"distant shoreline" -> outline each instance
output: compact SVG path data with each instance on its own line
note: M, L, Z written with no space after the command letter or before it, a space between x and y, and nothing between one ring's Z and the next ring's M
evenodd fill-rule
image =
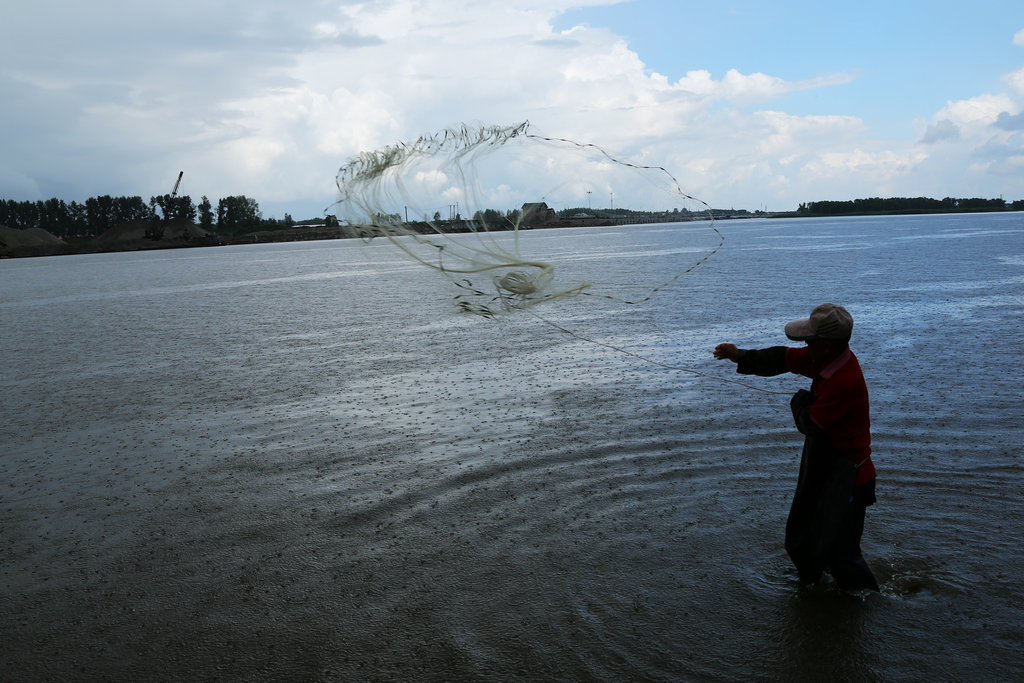
M0 258L16 258L188 248L245 244L310 241L355 238L339 226L300 226L284 229L259 231L227 236L205 231L192 223L175 222L159 240L145 236L145 224L129 224L118 226L98 237L80 237L61 239L40 228L17 229L0 226ZM836 213L818 213L805 211L740 213L715 215L714 221L791 218L839 218L865 216L932 215L990 213L1022 213L1021 209L967 208L942 210L913 209L881 211L863 211ZM631 222L627 219L595 218L591 219L559 219L535 225L521 226L522 230L561 228L600 227L619 225L677 223L692 221L646 219L642 221ZM473 230L468 221L447 221L445 233L467 233Z
M938 209L932 210L918 209L876 211L862 211L837 213L791 212L776 212L766 216L770 218L815 218L838 217L873 216L920 215L939 215L962 214L991 213L1023 213L1024 209L1012 209L980 208L978 209Z

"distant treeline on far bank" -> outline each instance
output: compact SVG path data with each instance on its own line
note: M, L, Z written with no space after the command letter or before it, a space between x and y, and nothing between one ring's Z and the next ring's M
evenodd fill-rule
M0 200L0 226L21 231L40 230L62 240L95 238L121 226L154 226L145 230L147 239L160 241L164 224L193 225L203 234L218 236L219 242L232 241L246 235L275 231L284 240L293 229L318 227L338 228L337 218L329 215L296 221L287 213L282 220L263 217L256 200L242 195L222 198L215 204L203 195L197 206L189 196L161 195L150 197L148 202L137 196L114 197L106 195L90 198L82 203L54 198L43 201ZM596 210L573 208L556 211L541 203L503 212L490 209L476 212L471 221L498 230L522 223L523 227L549 227L562 222L568 226L596 224L603 220L618 224L698 220L711 214L716 218L744 218L774 216L801 216L1004 211L1024 211L1024 199L1008 203L1003 199L896 197L801 203L796 212L750 212L745 209L714 209L704 212L675 209L664 211L641 211L622 208ZM435 212L434 224L453 230L463 223L461 215L450 216L446 222ZM403 222L403 217L395 214L377 214L383 222ZM544 210L528 220L522 211L531 206L540 206Z
M127 224L166 222L183 222L194 223L204 230L229 235L262 229L269 230L292 227L296 224L288 214L281 220L264 218L255 199L244 196L233 196L219 199L216 206L204 195L197 206L189 196L160 195L151 197L147 203L139 196L114 197L106 195L87 199L84 203L70 202L55 198L37 201L0 200L0 226L22 230L42 229L59 238L98 236L117 226ZM322 218L310 222L325 222Z
M1024 211L1024 200L1018 200L1008 203L1003 199L959 198L947 197L941 200L923 197L911 198L872 198L843 201L819 201L800 204L795 215L854 215L916 213L976 212L999 211Z

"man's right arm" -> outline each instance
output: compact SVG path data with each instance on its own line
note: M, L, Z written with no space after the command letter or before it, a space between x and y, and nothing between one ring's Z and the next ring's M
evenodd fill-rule
M720 360L727 359L737 363L737 372L741 374L750 374L762 376L773 376L789 372L789 368L786 359L786 347L780 346L757 350L749 350L739 349L734 344L724 343L717 346L714 351L714 357Z

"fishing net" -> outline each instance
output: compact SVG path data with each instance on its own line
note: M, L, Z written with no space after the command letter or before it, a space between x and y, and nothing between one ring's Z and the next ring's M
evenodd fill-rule
M326 211L335 216L346 235L365 239L384 238L412 259L447 276L458 289L454 299L461 310L489 318L556 299L581 295L600 296L629 303L640 303L714 256L723 243L708 205L683 192L675 178L663 167L619 160L597 145L541 135L526 122L508 126L462 125L358 155L339 168L336 179L340 199ZM522 231L549 228L705 220L712 242L690 263L682 264L669 280L646 287L643 294L630 297L599 291L588 280L561 283L555 260L522 253Z

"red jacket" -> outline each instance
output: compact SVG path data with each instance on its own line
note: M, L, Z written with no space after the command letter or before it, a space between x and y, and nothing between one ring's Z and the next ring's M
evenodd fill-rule
M786 348L786 362L790 372L812 378L811 392L817 397L809 410L811 420L823 431L835 452L860 464L855 484L860 485L870 482L877 475L871 457L870 421L868 392L861 368L855 355L848 349L827 367L819 371L811 356L809 347L797 348Z

